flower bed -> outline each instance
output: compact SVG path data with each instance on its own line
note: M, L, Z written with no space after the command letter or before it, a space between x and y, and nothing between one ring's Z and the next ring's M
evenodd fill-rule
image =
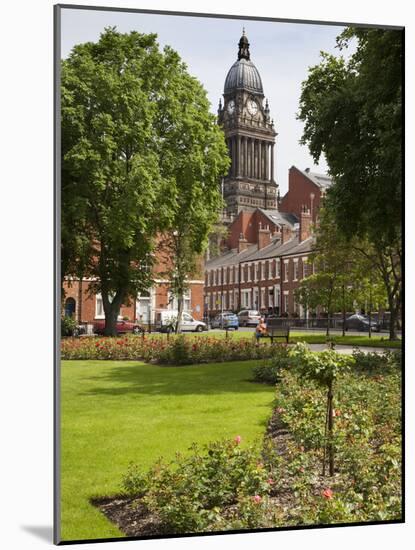
M61 349L61 359L108 360L136 360L140 359L161 364L179 365L242 360L269 358L273 352L272 347L268 345L257 346L254 339L245 339L239 340L220 338L214 338L206 336L194 337L189 337L182 335L172 336L168 339L160 335L151 337L129 336L117 338L68 338L62 340Z
M369 359L358 354L347 359L330 350L313 355L300 344L290 354L292 358L279 371L275 405L262 446L245 448L239 435L232 441L211 443L201 450L194 444L188 457L179 456L169 464L159 460L147 473L132 464L123 481L125 496L96 503L110 519L114 520L126 535L202 532L307 525L345 524L358 522L399 521L402 516L401 479L401 373L399 357L387 353L381 362L375 355ZM327 384L330 389L332 409L327 411ZM331 452L333 469L325 466ZM331 432L327 429L329 413L331 417ZM280 359L286 359L286 353L280 351Z

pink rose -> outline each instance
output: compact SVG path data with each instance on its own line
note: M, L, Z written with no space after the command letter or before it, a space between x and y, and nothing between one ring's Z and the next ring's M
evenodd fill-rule
M234 442L237 444L235 445L239 445L240 444L242 439L240 435L239 435L235 437Z
M261 496L257 495L256 494L253 498L253 501L257 504L259 504L260 503L262 499L261 500Z
M329 500L333 498L333 492L330 488L326 488L322 493L323 497Z

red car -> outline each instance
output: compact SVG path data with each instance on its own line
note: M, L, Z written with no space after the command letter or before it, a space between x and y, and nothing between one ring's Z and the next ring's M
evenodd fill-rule
M116 326L117 333L120 334L130 333L137 334L144 332L144 328L135 322L124 320L118 320ZM98 320L94 322L94 331L96 334L103 335L105 327L105 320Z

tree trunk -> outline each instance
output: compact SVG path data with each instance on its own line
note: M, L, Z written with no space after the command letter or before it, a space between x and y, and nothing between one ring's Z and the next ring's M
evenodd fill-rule
M388 297L390 316L389 338L391 340L395 340L397 337L396 329L397 319L397 308L394 300L392 297Z
M105 321L104 336L117 336L117 331L116 326L118 317L125 292L119 290L112 301L110 301L108 293L102 290L102 296L105 315Z
M184 302L183 298L183 294L181 293L178 297L178 313L175 331L176 334L180 333L180 329L183 311Z
M345 286L343 283L342 288L342 334L343 338L345 336L346 318L346 313L345 294Z

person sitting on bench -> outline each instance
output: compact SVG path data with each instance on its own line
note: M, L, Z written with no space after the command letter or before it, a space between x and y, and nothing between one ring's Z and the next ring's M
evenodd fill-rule
M259 344L259 340L260 338L265 336L267 331L267 328L263 317L261 317L259 322L257 326L256 325L255 336L257 344L258 346Z

